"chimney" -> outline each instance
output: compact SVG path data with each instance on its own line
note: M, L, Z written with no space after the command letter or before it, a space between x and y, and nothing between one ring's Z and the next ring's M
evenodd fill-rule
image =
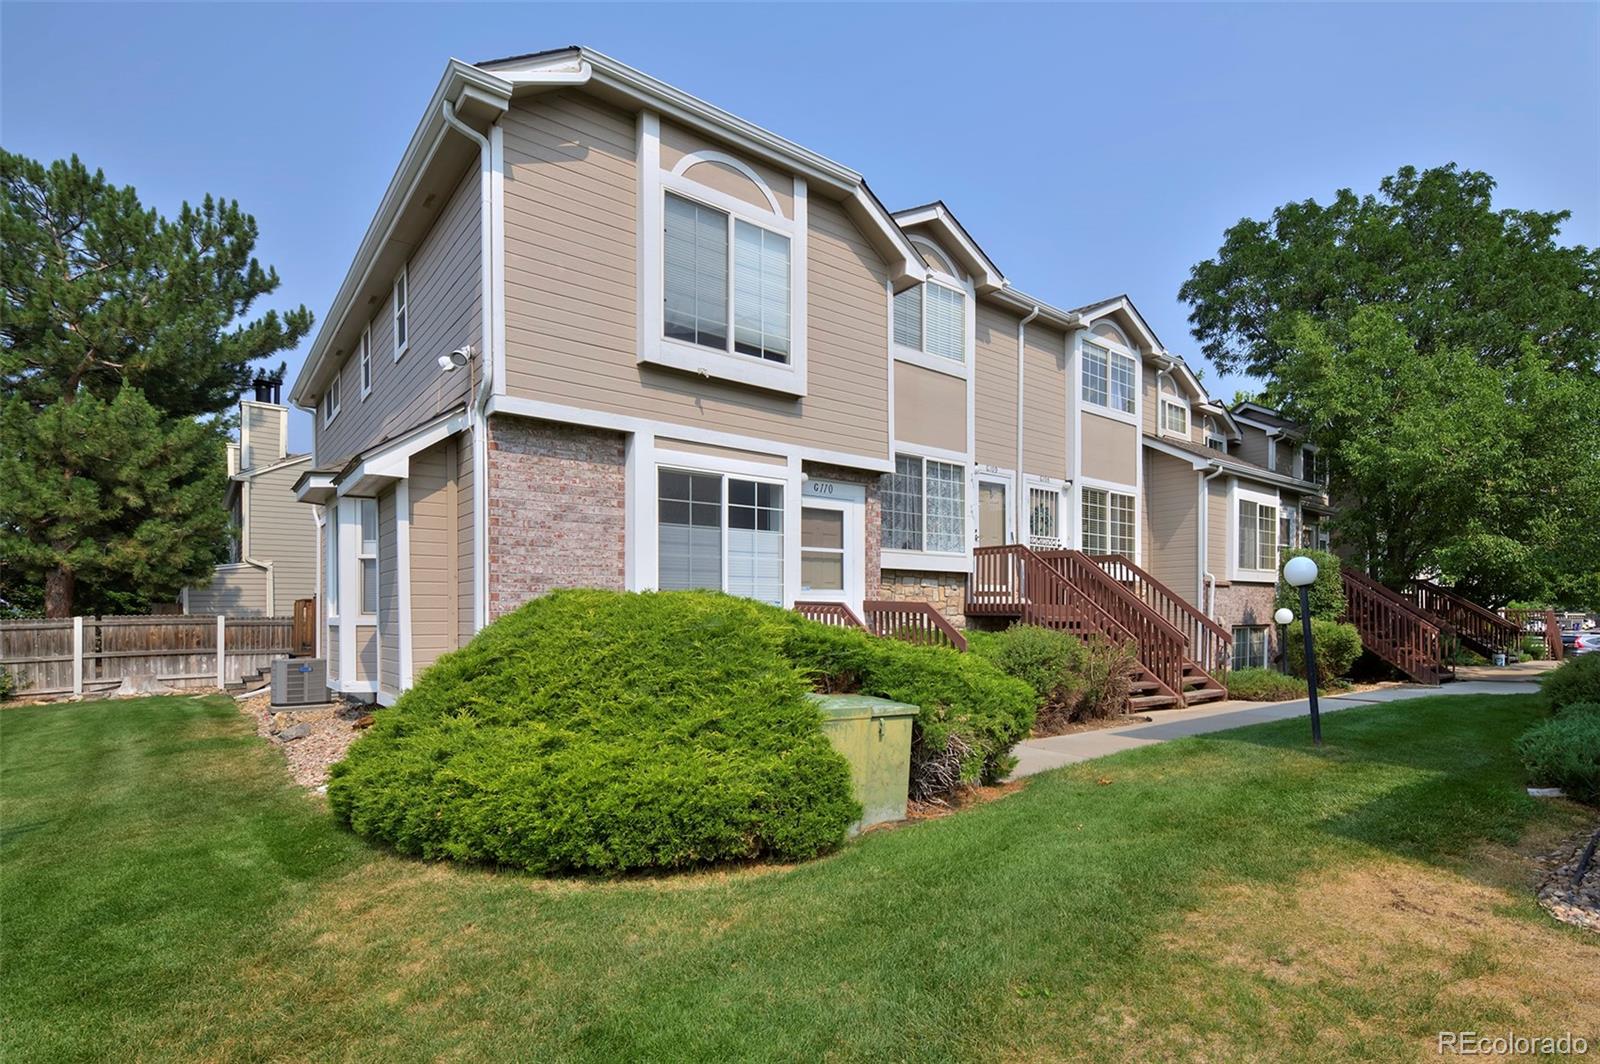
M270 376L264 372L259 372L253 381L254 397L256 402L281 405L281 394L282 378L278 376Z

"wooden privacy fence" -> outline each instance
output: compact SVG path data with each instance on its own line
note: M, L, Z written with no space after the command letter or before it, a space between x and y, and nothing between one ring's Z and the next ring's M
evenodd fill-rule
M160 616L12 620L0 621L0 665L13 676L17 693L33 695L103 693L119 687L125 677L144 673L174 687L224 687L270 667L272 659L291 655L292 618L236 618L206 615L166 615Z

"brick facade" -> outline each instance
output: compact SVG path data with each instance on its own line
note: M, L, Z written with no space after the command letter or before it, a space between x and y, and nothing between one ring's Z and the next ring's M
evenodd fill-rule
M488 503L489 519L488 538L489 620L495 619L551 589L569 587L591 587L621 590L625 587L625 434L523 418L496 416L490 424Z
M1216 587L1214 618L1219 625L1230 631L1236 626L1266 626L1268 630L1269 658L1275 659L1278 653L1278 628L1273 621L1275 586L1269 585L1237 583Z

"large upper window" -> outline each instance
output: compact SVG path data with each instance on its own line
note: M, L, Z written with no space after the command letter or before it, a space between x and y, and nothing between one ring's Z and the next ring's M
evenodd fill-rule
M882 544L884 548L917 551L960 552L965 549L965 471L961 466L912 456L896 455L896 471L883 478Z
M721 351L731 351L770 361L788 364L790 357L790 238L673 193L666 193L664 217L664 336Z
M1277 558L1278 514L1277 507L1248 499L1240 499L1239 506L1238 568L1265 571L1275 571Z
M662 590L712 589L776 604L783 602L783 485L713 474L663 469L658 472L658 583Z
M1086 488L1082 492L1083 551L1093 554L1119 554L1132 558L1135 552L1136 521L1134 496L1095 488Z
M1083 348L1083 374L1082 395L1084 402L1131 414L1135 411L1136 364L1134 358L1091 343L1084 343Z
M895 344L965 363L966 358L966 316L965 295L954 289L931 281L898 293L894 298L894 338Z
M1175 393L1171 385L1163 378L1161 386L1159 418L1160 427L1163 431L1187 437L1189 433L1189 407L1180 395Z

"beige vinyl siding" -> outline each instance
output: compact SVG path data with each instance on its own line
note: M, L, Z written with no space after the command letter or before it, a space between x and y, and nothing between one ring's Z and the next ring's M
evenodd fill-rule
M283 433L286 410L280 406L245 400L240 402L241 428L240 469L248 469L268 465L286 456L286 448Z
M976 310L974 403L975 413L974 438L975 462L1011 470L1016 466L1017 357L1016 352L1016 331L1020 318L980 302ZM897 397L896 416L903 417Z
M379 542L378 547L378 618L380 661L380 689L397 694L400 689L399 654L400 636L398 561L397 496L393 488L378 495Z
M967 382L963 379L905 362L898 362L894 369L895 407L895 439L903 443L916 444L964 453L967 448Z
M1024 420L1024 464L1026 473L1060 479L1068 477L1066 461L1066 419L1067 367L1064 333L1035 322L1025 329Z
M1240 426L1242 438L1235 453L1245 460L1265 467L1269 465L1268 448L1268 441L1263 430L1247 425Z
M783 456L718 446L664 437L657 437L655 443L657 451L668 451L716 458L730 461L747 462L780 466L787 466L787 459Z
M1156 370L1149 366L1141 366L1141 387L1142 419L1144 431L1151 433L1159 433L1159 391Z
M188 597L188 613L198 615L222 614L232 616L265 616L267 609L267 574L265 570L242 564L216 570L210 583L202 587L189 588Z
M1228 574L1230 570L1228 553L1229 533L1228 494L1230 481L1228 477L1220 476L1212 479L1208 484L1208 568L1219 584L1229 584Z
M839 205L814 195L808 202L807 396L802 400L637 363L637 189L635 116L576 92L559 92L515 103L505 117L507 262L506 292L507 388L513 396L878 458L888 458L887 275L882 262Z
M475 634L474 618L475 583L474 566L474 455L470 436L464 434L458 438L457 455L459 465L455 491L457 523L456 548L457 646L465 646Z
M332 465L464 402L473 372L441 373L436 358L468 343L481 350L480 178L475 158L441 209L439 218L419 243L408 261L408 348L398 363L393 359L395 334L391 293L367 311L371 314L373 388L365 400L361 397L359 358L347 351L341 370L341 411L330 426L323 427L321 410L316 411L316 465Z
M418 676L442 654L455 648L459 630L457 587L457 509L455 468L458 448L467 437L461 436L444 441L412 457L409 485L411 512L410 550L411 582L411 628L413 675Z
M1144 483L1145 503L1144 539L1144 566L1154 577L1193 604L1199 605L1199 510L1198 475L1189 462L1147 450L1145 457Z
M317 531L313 507L295 500L293 484L307 469L308 462L298 462L260 474L241 486L248 495L249 527L248 553L251 558L273 564L273 609L278 616L291 615L294 600L316 595Z
M1140 436L1137 426L1131 423L1108 418L1084 411L1081 415L1083 451L1080 468L1084 477L1132 486L1136 483Z
M356 656L356 670L355 681L360 682L373 682L377 677L379 660L378 633L376 626L370 625L358 625L355 630Z

